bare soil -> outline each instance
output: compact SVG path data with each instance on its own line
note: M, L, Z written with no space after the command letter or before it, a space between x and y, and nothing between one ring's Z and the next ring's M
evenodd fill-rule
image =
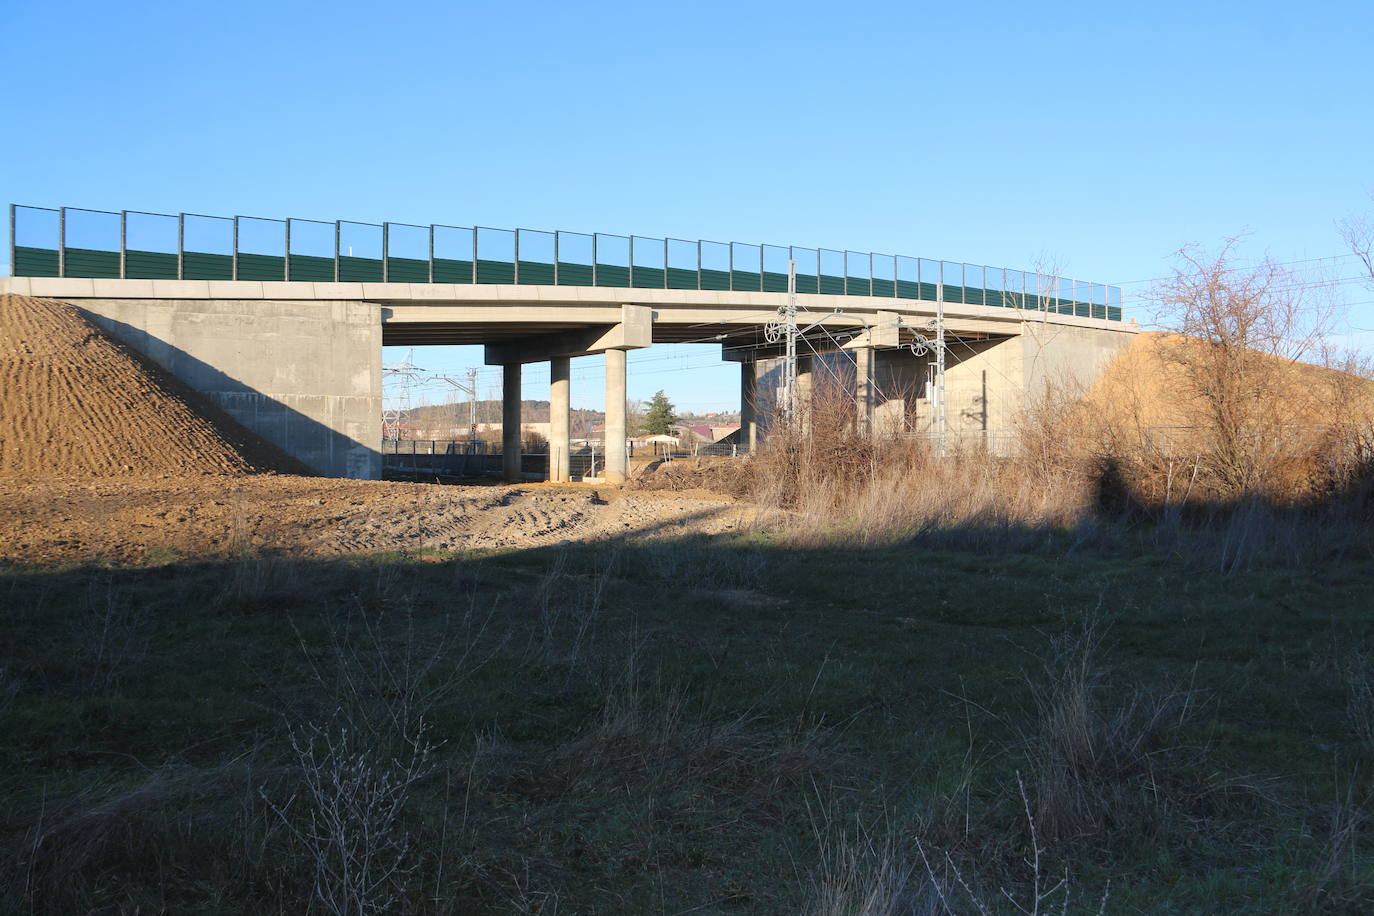
M0 557L40 564L98 560L136 562L176 557L229 555L250 551L301 556L383 551L539 547L567 541L725 532L747 525L750 512L727 498L702 494L636 494L579 486L455 486L259 475L238 477L124 478L93 480L54 479L29 482L0 479Z
M745 515L728 500L714 496L635 495L575 486L453 486L318 478L273 445L235 423L207 399L105 333L76 308L58 301L5 295L0 301L0 557L27 563L128 562L261 551L306 555L401 550L533 547L570 540L727 530L742 524Z

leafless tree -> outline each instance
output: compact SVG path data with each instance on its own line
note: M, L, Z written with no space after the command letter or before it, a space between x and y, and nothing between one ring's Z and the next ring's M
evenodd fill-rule
M1172 369L1179 396L1194 403L1200 421L1198 433L1216 488L1225 495L1236 496L1261 490L1265 476L1288 450L1285 433L1299 418L1302 381L1294 376L1299 362L1320 355L1334 318L1334 309L1315 284L1267 257L1250 268L1236 265L1237 238L1231 238L1213 253L1192 244L1181 249L1172 275L1153 290L1160 324L1185 338L1164 338L1160 345L1164 364Z
M1369 274L1371 285L1374 286L1374 214L1351 215L1340 221L1338 227L1343 240L1348 248L1361 262L1365 271ZM1374 192L1370 198L1374 201Z

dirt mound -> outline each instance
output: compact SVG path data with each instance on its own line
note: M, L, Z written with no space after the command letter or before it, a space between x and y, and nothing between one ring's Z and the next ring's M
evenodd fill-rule
M750 494L753 479L747 464L737 459L708 457L678 459L647 466L629 482L629 488L639 490L680 492L700 490L741 498Z
M1174 334L1140 333L1089 388L1083 401L1095 423L1121 427L1182 428L1209 425L1213 422L1205 401L1191 393L1177 350L1204 348L1204 342ZM1267 393L1271 405L1263 419L1279 426L1319 426L1338 422L1364 424L1374 418L1374 383L1346 372L1302 362L1290 363L1268 357L1280 369L1264 378L1275 389Z
M0 297L0 476L131 476L205 474L236 475L270 472L301 474L310 472L299 462L237 424L203 396L111 338L70 304L5 294Z

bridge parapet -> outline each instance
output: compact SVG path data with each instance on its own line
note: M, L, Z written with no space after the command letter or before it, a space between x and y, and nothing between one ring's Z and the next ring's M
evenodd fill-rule
M915 257L833 249L557 231L310 220L34 207L10 204L11 272L14 276L99 279L185 280L331 284L468 284L490 286L538 286L780 293L787 289L788 261L797 262L797 289L800 294L872 297L1016 309L1111 321L1123 319L1119 287L1014 269Z

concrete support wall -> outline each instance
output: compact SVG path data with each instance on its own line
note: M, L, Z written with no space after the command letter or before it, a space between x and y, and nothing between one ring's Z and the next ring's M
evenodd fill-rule
M1013 429L1024 405L1022 360L1023 352L1016 338L953 342L949 348L946 369L946 407L947 429L952 433L978 433Z
M70 300L105 330L209 398L242 425L269 440L323 475L376 480L381 474L382 351L380 310L375 304L353 301L89 298Z
M758 426L757 363L753 361L740 362L740 380L741 422L740 443L751 451L756 450L758 441Z
M1092 384L1111 361L1136 339L1130 328L1094 328L1067 326L1044 322L1027 321L1022 324L1021 342L1024 385L1028 398L1043 397L1047 385L1070 391L1081 390Z
M503 366L503 379L502 400L503 478L508 482L519 482L522 478L521 405L521 363L508 363Z
M550 362L550 417L548 445L549 449L549 480L557 482L568 482L571 478L570 443L570 357L553 357Z
M856 422L858 430L862 433L867 433L872 429L873 409L873 372L874 352L871 347L861 347L854 350L856 383Z
M608 483L621 484L626 480L628 467L626 448L626 413L627 381L626 374L627 356L624 350L605 350L605 476Z

